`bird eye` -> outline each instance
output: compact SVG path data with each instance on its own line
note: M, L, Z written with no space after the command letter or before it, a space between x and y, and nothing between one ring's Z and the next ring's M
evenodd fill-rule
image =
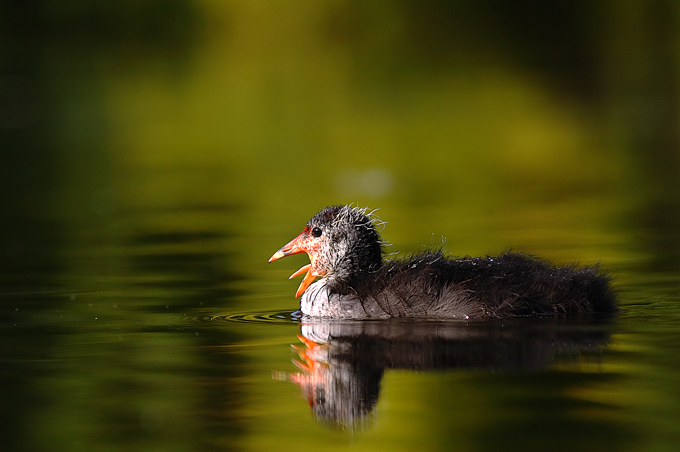
M320 237L322 234L322 230L318 227L314 227L311 232L314 237Z

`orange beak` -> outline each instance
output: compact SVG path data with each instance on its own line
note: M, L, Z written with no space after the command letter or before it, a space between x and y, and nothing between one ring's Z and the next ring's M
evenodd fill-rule
M271 256L268 262L270 263L283 257L304 252L309 255L303 243L304 241L304 232L284 246ZM301 296L318 275L312 269L312 264L307 264L292 274L289 278L290 279L303 274L305 271L307 272L300 285L295 295L296 298Z
M303 232L295 238L281 248L273 255L272 255L268 261L270 263L283 257L304 252L306 252L305 248L302 245L303 240L302 235L305 233Z

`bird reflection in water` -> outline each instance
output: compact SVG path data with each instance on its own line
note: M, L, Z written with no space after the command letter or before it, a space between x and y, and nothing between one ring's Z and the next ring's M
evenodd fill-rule
M287 374L277 373L275 378L294 382L301 388L303 397L307 400L316 419L322 423L343 429L356 430L371 424L379 397L382 377L386 370L395 369L426 371L457 370L472 371L519 372L540 370L549 366L579 362L585 354L598 356L609 340L606 322L529 321L525 318L510 321L484 322L441 321L437 322L378 321L306 321L301 324L300 345L292 345L300 357L293 362L300 368L300 372Z

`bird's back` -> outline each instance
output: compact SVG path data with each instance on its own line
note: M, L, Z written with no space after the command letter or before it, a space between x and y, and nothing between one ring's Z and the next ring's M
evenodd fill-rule
M344 293L331 289L331 293L356 299L361 305L358 309L380 311L391 317L481 318L498 317L583 315L614 312L614 298L609 286L609 278L600 272L599 267L556 267L546 262L525 254L509 252L493 257L452 259L444 257L441 251L414 256L405 260L386 261L381 270L362 281L351 285L353 289Z

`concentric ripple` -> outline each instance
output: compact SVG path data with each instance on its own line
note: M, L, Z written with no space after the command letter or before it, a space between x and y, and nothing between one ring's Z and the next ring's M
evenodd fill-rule
M282 323L287 324L299 322L301 315L299 311L292 312L288 311L266 311L264 312L259 312L237 313L213 316L210 320L224 320L232 322L247 323Z

